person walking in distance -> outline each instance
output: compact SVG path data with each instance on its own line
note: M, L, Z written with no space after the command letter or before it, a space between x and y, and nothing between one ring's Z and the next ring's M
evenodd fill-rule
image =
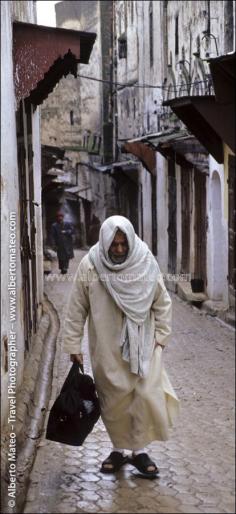
M56 248L58 260L58 265L60 270L62 274L66 274L68 270L69 260L74 257L73 246L73 237L74 230L70 222L64 222L64 215L60 210L56 215L56 222L52 224L51 235L52 241Z
M179 401L170 382L162 361L162 353L171 332L171 299L167 291L157 262L147 245L136 235L133 226L128 219L122 216L111 216L105 220L101 227L98 241L80 263L76 274L67 308L64 327L64 351L70 354L72 361L83 362L83 356L81 346L85 322L88 317L89 348L93 373L101 408L101 416L114 448L101 465L101 473L115 473L128 461L146 477L155 477L159 470L155 462L150 457L146 448L149 443L168 439L169 429L172 425L179 409ZM127 456L127 450L131 450L131 457Z

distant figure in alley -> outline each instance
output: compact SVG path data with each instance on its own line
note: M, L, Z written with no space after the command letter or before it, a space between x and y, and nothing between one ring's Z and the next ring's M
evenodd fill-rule
M68 270L69 260L74 257L73 246L73 237L74 230L72 225L68 222L64 222L64 213L60 211L56 213L56 222L52 224L51 234L52 242L55 247L57 252L58 262L59 270L60 268L62 274L66 274Z
M171 331L171 300L166 288L157 262L147 245L136 235L133 226L127 218L120 216L111 216L104 221L100 230L98 243L94 245L80 263L74 281L66 313L64 329L64 352L71 354L71 360L83 361L81 346L85 323L88 316L88 326L89 346L92 368L101 408L101 415L113 446L111 453L102 464L100 471L104 473L115 473L128 461L146 477L155 477L159 472L157 464L151 460L145 447L154 440L168 440L168 428L172 426L179 409L179 401L166 373L162 360L162 353ZM132 451L127 456L127 450Z

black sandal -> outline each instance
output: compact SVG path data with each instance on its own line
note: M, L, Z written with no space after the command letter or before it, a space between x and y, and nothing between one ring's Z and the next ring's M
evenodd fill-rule
M113 473L119 471L122 466L129 461L127 456L122 456L124 455L120 452L112 451L114 452L111 452L108 458L104 460L100 469L101 473ZM109 468L106 467L106 466L108 464L113 466Z
M155 477L159 472L159 470L155 463L151 460L147 453L141 453L139 454L131 457L129 461L143 476L148 477ZM155 468L155 469L151 471L147 469L151 466Z

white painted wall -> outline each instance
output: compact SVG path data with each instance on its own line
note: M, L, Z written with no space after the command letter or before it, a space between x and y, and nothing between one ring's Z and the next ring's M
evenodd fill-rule
M207 182L207 206L208 222L207 245L207 278L208 276L207 292L210 298L214 300L221 300L227 303L228 301L228 285L227 281L228 259L228 251L225 250L228 248L228 232L227 221L224 217L224 166L219 164L210 155L210 169L209 178Z
M16 128L16 118L15 114L16 106L13 76L12 43L12 20L35 22L35 7L32 2L1 2L1 9L1 127L2 146L1 157L1 175L2 197L1 224L2 222L1 246L2 280L1 311L2 315L1 331L2 401L2 424L4 423L8 409L8 398L7 394L8 374L4 369L4 364L6 360L6 353L3 342L9 340L10 323L8 285L9 277L8 273L9 267L9 224L10 212L16 212L17 235L16 246L17 286L17 320L15 326L17 334L17 389L21 385L24 367L25 348L24 337L22 284L20 250L20 210L18 176ZM34 114L33 123L34 177L35 181L35 200L41 202L41 178L40 155L39 122L37 109ZM38 301L42 301L43 285L41 242L41 215L40 207L36 216L37 238L37 257L39 286L38 291Z
M197 59L193 54L197 49L197 37L200 41L200 57L204 60L207 50L212 58L217 55L215 43L212 38L209 45L204 43L202 31L207 28L208 14L208 2L199 0L185 2L168 2L167 9L167 33L168 37L167 47L163 49L166 53L168 65L172 62L172 76L166 68L163 75L167 76L168 82L173 84L173 75L177 84L185 83L184 78L189 71L191 81L198 79L202 80L210 70L207 62ZM223 166L218 164L213 157L209 155L209 176L206 181L206 214L208 218L207 244L207 287L206 291L209 297L214 300L220 299L227 303L227 295L228 287L227 278L228 256L228 243L227 220L224 216L227 202L227 196L224 191L225 187L224 171ZM211 33L215 35L219 55L224 54L228 43L225 36L225 16L226 2L213 0L210 4L210 25ZM194 211L195 207L193 202L194 196L194 181L192 181L192 188L191 199L192 207L190 241L190 272L194 273ZM177 181L177 269L178 269L181 250L180 229L181 225L180 198L178 191L178 178ZM179 20L179 53L175 54L175 19L178 14ZM179 64L179 59L186 59L184 66ZM200 95L205 93L203 86L200 86ZM190 94L197 94L192 86ZM177 87L177 96L181 93ZM183 95L188 94L186 89ZM234 13L234 26L235 24L235 11Z
M35 205L35 215L36 237L36 260L37 282L37 302L38 304L42 303L43 299L43 291L44 287L43 280L44 275L43 268L43 245L42 222L42 188L41 179L42 175L41 170L41 155L40 132L40 110L36 109L34 112L32 121L33 141L32 140L34 156L33 158L34 178L34 194L35 202L39 205Z
M134 15L132 24L131 9L131 2L120 0L115 3L115 18L117 37L125 32L127 39L127 59L120 59L117 55L117 73L118 81L125 84L135 82L139 84L161 84L161 78L162 58L161 45L162 29L160 21L161 2L153 2L153 17L154 23L153 40L154 60L152 68L150 68L149 35L149 2L133 2ZM160 88L136 88L135 84L124 87L119 90L117 95L118 115L118 139L130 139L141 136L147 133L156 132L158 128L157 119L157 113L162 101ZM151 188L149 172L142 167L141 180L143 191L143 214L144 238L152 249L152 227L151 204ZM160 193L157 184L157 203L163 200L162 191ZM161 158L159 162L159 168L165 166L165 159ZM136 108L134 113L134 101Z
M157 189L158 193L157 202L157 231L158 235L157 254L157 258L160 268L163 273L168 273L168 234L167 230L168 226L168 194L167 171L167 166L165 158L157 152L156 158L157 166Z
M128 45L127 59L118 59L117 75L120 82L125 82L137 78L139 84L161 85L166 77L168 83L172 82L170 73L165 65L170 63L172 57L172 79L174 75L176 83L180 84L189 71L191 80L204 79L210 68L206 62L196 58L193 53L197 51L197 39L200 38L200 56L203 60L207 50L213 58L216 54L216 48L213 39L207 47L202 39L203 32L207 27L208 2L203 0L192 0L188 2L167 2L167 47L164 35L163 2L153 2L153 43L154 63L150 68L149 35L149 1L135 1L135 29L130 20L130 3L120 0L115 3L116 23L118 36L126 30ZM223 166L220 166L210 155L209 159L210 175L207 179L206 213L208 217L207 248L207 292L210 298L217 298L221 296L223 300L227 299L227 218L223 214L227 209L227 195L225 191ZM119 131L117 136L122 139L139 137L147 133L158 132L157 114L161 111L162 97L162 90L158 88L136 88L132 86L121 89L118 94ZM163 272L168 272L168 186L167 161L157 151L157 213L158 235L158 261ZM225 53L225 1L210 1L211 32L215 35L219 54ZM177 272L180 271L182 254L181 183L180 169L176 165L177 205ZM192 173L190 197L190 273L194 274L194 219L195 215L194 196L194 178ZM142 174L143 194L143 206L145 225L145 237L151 238L151 216L147 214L147 206L151 204L151 190L144 176L145 170ZM221 203L217 201L217 194L216 180L212 181L213 170L218 170L221 184ZM179 54L175 54L175 16L179 15ZM132 102L136 97L138 109L135 118L132 113ZM186 61L181 67L178 61L184 57ZM126 105L127 99L130 109L127 117ZM225 251L219 250L220 243ZM133 35L136 29L136 41ZM149 128L147 121L149 112ZM193 87L190 93L194 93ZM188 95L187 90L183 94Z
M8 272L9 268L9 220L11 211L16 212L17 234L17 246L19 250L19 201L16 136L15 107L15 99L13 83L12 40L11 7L10 2L2 2L1 7L1 118L1 135L2 139L1 144L1 174L2 196L1 224L2 228L1 241L1 261L3 273L1 282L2 288L1 302L2 322L1 328L2 382L2 421L5 417L8 405L6 388L8 383L8 374L4 371L3 367L6 354L3 345L3 338L7 337L9 342L10 319L9 310L9 301L8 286L9 276ZM22 287L21 278L21 271L20 252L17 251L17 330L18 361L17 376L18 383L22 381L24 351L23 330L23 321L20 297Z
M152 251L152 215L150 197L151 199L151 177L149 172L145 168L141 167L141 178L143 197L143 239L147 244Z

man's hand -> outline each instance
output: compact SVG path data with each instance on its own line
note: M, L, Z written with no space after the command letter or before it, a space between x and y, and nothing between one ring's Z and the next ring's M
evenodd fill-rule
M79 362L79 364L83 365L83 354L79 353L81 354L71 354L70 356L70 360L73 362Z

